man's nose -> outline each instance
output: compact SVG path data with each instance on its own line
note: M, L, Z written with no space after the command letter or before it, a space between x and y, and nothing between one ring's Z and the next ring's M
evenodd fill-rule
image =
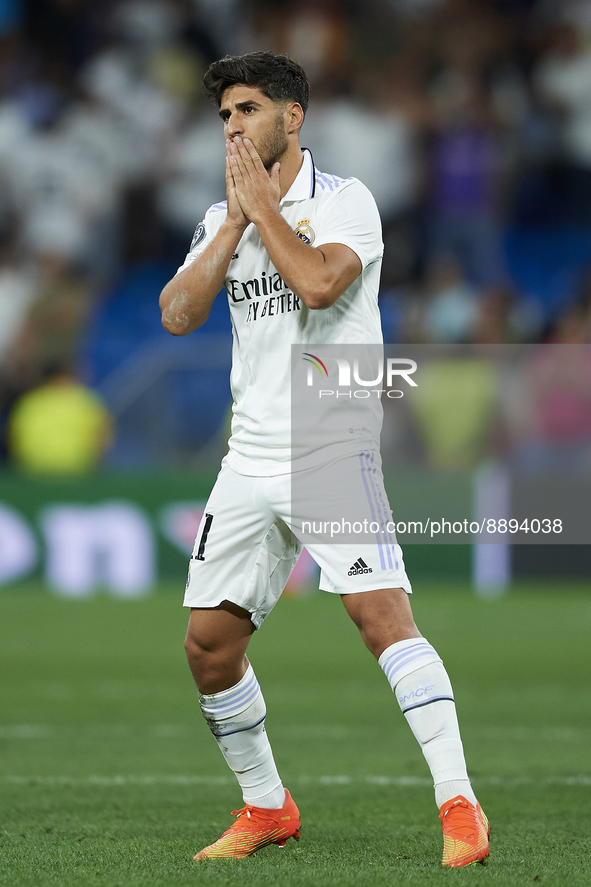
M226 134L229 139L241 133L240 121L238 116L231 114L226 123Z

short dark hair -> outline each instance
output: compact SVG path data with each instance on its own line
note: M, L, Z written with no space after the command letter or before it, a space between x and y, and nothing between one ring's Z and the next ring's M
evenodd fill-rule
M211 64L204 77L204 88L208 97L215 99L219 108L224 92L230 87L241 84L257 88L266 96L276 102L296 102L300 104L305 114L308 106L309 96L309 84L303 68L296 62L287 56L273 53L269 51L258 51L239 56L227 56Z

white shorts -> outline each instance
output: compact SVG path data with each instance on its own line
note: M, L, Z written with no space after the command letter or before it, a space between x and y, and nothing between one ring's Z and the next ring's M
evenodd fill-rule
M258 628L277 602L302 551L301 521L292 515L291 474L262 477L238 474L224 463L206 505L197 535L189 567L184 606L195 608L213 608L226 599L248 611L254 625ZM385 588L402 588L410 594L412 590L405 569L400 546L393 540L390 544L361 542L333 543L306 543L305 547L321 569L319 588L339 595ZM339 469L343 477L343 489L359 472L358 456L352 456L339 460ZM375 479L380 487L380 496L387 502L380 469Z

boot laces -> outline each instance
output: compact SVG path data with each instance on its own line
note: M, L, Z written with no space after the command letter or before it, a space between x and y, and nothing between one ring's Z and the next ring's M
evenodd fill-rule
M231 812L231 815L238 817L238 818L244 814L245 814L249 820L251 817L252 805L247 804L243 808Z
M478 832L478 827L475 815L466 803L462 802L456 802L456 804L448 809L444 816L448 830L455 832L459 832L463 835L467 834L465 830ZM453 812L453 818L449 818Z

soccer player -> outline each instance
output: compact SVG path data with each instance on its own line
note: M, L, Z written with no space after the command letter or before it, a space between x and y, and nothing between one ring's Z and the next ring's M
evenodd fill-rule
M226 201L212 206L196 229L187 260L160 294L163 326L173 335L186 335L205 323L216 295L225 285L230 307L234 339L231 381L234 404L229 450L207 504L192 554L184 604L191 609L186 641L187 658L198 689L201 711L241 788L245 804L233 824L216 842L198 852L194 859L245 857L270 844L284 845L288 837L300 838L300 813L277 771L265 727L266 708L261 690L246 653L249 640L278 599L302 548L290 509L290 479L294 471L315 471L324 458L349 478L362 472L382 502L386 501L379 460L378 435L336 443L321 454L304 454L301 463L292 460L290 432L290 368L292 343L381 343L382 339L377 301L382 247L380 219L372 196L358 180L338 178L315 170L310 152L300 147L300 131L308 104L309 86L303 69L289 58L265 51L213 62L205 76L206 92L217 102L226 140ZM431 770L444 836L443 866L458 867L487 859L489 826L472 789L466 769L450 681L439 656L415 626L409 602L410 586L398 544L332 545L320 542L306 546L321 568L320 588L338 594L367 646L380 663Z

